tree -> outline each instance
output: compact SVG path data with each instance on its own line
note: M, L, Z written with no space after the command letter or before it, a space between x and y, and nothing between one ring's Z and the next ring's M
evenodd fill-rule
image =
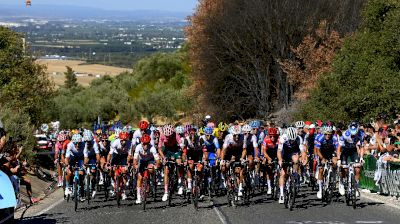
M36 125L43 121L43 114L42 112L44 107L50 99L53 92L53 84L48 78L45 72L46 67L36 64L34 58L29 53L25 54L25 50L23 45L22 36L7 28L0 26L0 107L7 107L11 109L15 109L22 113L27 113L29 116L32 123Z
M371 118L382 112L392 115L396 112L400 111L400 67L400 29L400 2L395 0L382 1L380 0L369 0L363 12L363 22L361 27L353 36L346 38L344 45L332 64L332 72L321 77L318 83L318 88L311 93L311 98L302 108L299 113L299 117L310 119L331 119L348 121L354 119L367 121Z
M71 67L67 66L66 65L67 70L68 71L64 72L65 78L64 87L68 89L79 86L78 85L77 80L75 73Z
M286 107L291 103L294 90L294 86L289 83L277 60L291 58L292 54L290 47L297 46L310 31L317 27L319 22L325 19L328 24L328 28L338 30L341 34L354 31L358 25L359 10L364 0L343 0L339 1L321 0L284 0L280 1L268 0L205 0L200 2L196 11L190 19L190 24L185 31L188 38L189 54L193 70L192 79L195 86L194 91L199 101L200 109L206 108L220 118L225 118L233 113L238 113L245 118L254 117L266 117L269 113L282 107Z
M300 100L308 99L310 91L316 88L317 80L321 75L329 73L331 70L331 65L336 54L343 44L343 40L336 31L328 31L326 21L321 21L320 25L315 31L315 33L311 33L305 37L302 43L297 47L291 49L294 54L293 59L279 60L279 62L283 70L288 76L288 80L291 85L295 86L295 97Z

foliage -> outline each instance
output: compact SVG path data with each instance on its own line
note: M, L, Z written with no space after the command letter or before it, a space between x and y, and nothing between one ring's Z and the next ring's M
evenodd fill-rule
M310 91L316 88L318 78L323 74L329 73L331 70L331 64L337 52L343 45L343 40L336 31L329 32L326 21L321 21L319 27L315 30L315 34L310 34L306 36L301 44L297 47L292 49L294 55L294 59L279 60L279 62L283 70L288 76L289 81L295 88L295 97L300 100L308 99Z
M72 69L71 67L67 66L66 65L67 71L64 73L65 77L64 87L68 89L71 88L76 87L78 86L77 79L75 73Z
M266 117L272 112L282 107L286 107L292 102L292 98L295 87L289 83L279 64L278 59L292 58L291 46L297 46L318 24L322 20L326 20L328 29L338 30L341 34L354 31L358 25L360 8L364 0L343 0L339 1L321 0L283 0L279 1L265 0L205 0L200 2L195 13L190 19L191 24L186 31L188 39L190 57L193 68L193 74L192 79L195 86L193 91L199 102L199 110L214 114L216 118L224 118L236 113L245 118L254 117Z
M8 134L9 140L13 139L14 142L19 139L19 143L24 147L23 153L22 154L23 158L27 158L30 161L33 157L33 153L32 151L36 143L34 138L33 133L34 128L30 121L30 117L25 113L17 109L12 109L5 107L0 107L0 120L3 121L4 128Z
M342 120L347 121L353 119L358 119L366 121L382 112L392 115L400 110L400 90L399 92L400 81L400 1L394 1L370 0L363 11L363 22L362 26L353 36L346 39L343 47L334 61L332 67L332 72L319 80L319 88L315 90L311 93L311 98L302 108L299 113L299 117L310 119L325 119Z
M30 55L26 55L22 40L22 36L6 28L0 26L0 105L6 107L17 109L21 112L29 114L32 124L39 124L43 120L42 113L43 108L46 104L53 90L53 85L48 79L45 73L45 67L34 63L34 59Z
M89 88L76 87L70 89L62 88L58 90L58 93L49 109L50 117L59 119L61 124L65 128L75 128L82 125L87 127L100 116L104 120L112 120L118 115L124 123L144 118L148 118L151 122L155 118L161 117L171 119L176 119L179 112L190 110L188 100L185 96L185 90L190 84L187 77L190 71L190 67L188 64L187 53L184 49L173 53L158 53L140 60L135 67L133 73L123 73L114 78L109 76L105 76L92 82Z

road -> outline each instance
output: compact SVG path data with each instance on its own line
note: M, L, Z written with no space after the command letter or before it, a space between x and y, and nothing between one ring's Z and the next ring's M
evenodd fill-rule
M89 206L86 202L79 204L78 212L74 212L73 203L64 201L60 199L63 192L59 191L58 203L52 202L46 207L44 211L36 212L34 216L22 218L20 223L39 223L43 224L64 223L97 223L101 224L122 223L158 223L162 224L171 223L233 223L277 223L298 224L305 223L310 224L317 223L321 224L374 223L391 223L396 224L400 222L400 210L381 203L361 198L358 202L358 206L356 210L345 205L343 201L334 202L330 205L326 205L317 199L315 194L302 187L302 193L297 203L297 207L292 211L285 209L283 205L269 199L264 195L258 195L252 198L252 203L247 206L228 207L226 201L225 197L216 198L209 202L203 202L200 209L196 211L191 204L181 204L182 200L179 198L173 200L173 207L164 207L165 203L160 201L149 204L147 211L142 211L142 206L134 204L134 200L129 198L118 208L115 200L104 202L103 194L99 194Z

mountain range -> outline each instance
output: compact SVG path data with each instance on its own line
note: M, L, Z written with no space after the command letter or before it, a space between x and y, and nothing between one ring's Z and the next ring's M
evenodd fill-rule
M106 10L88 7L67 6L51 5L35 5L35 7L29 7L9 5L0 5L0 18L16 18L20 17L27 18L56 19L75 19L79 20L84 19L97 19L120 20L145 21L181 21L186 19L191 13L189 12L174 12L168 11L146 10L124 11Z

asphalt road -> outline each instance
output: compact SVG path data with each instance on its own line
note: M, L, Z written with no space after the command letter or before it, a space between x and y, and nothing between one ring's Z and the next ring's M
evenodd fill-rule
M391 223L396 224L400 223L400 210L386 205L384 203L376 202L361 198L358 202L358 206L355 210L351 207L346 206L342 199L329 205L326 205L316 198L316 194L309 191L305 188L302 188L302 192L296 203L297 207L291 212L283 206L272 200L268 199L266 195L257 195L251 199L251 204L228 208L225 197L214 198L211 202L204 201L200 204L200 208L197 212L191 204L185 204L181 198L174 198L172 207L165 207L165 203L160 201L154 202L148 205L148 209L144 212L141 205L135 205L133 199L126 199L118 209L115 199L105 202L102 194L98 194L89 206L86 202L79 204L78 212L74 212L73 203L59 200L56 205L49 205L43 214L43 211L38 215L27 218L23 218L19 223L39 223L43 224L62 223L97 223L101 224L128 223L192 223L292 223L305 223L310 224L317 223L321 224L370 223Z

